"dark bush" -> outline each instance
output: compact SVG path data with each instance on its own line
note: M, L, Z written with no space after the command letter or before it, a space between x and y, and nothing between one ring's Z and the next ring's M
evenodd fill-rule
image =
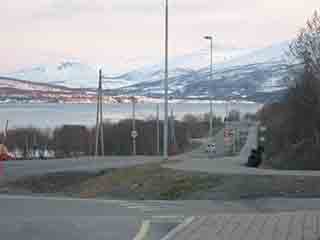
M73 125L65 125L60 128L56 128L53 133L52 145L55 152L56 157L72 157L84 155L89 155L91 150L90 141L90 134L87 128L83 126Z
M31 152L35 149L44 148L49 148L50 142L50 131L48 130L42 130L32 127L29 127L25 128L21 128L13 129L9 130L7 136L6 141L5 143L10 151L19 150L22 152L24 158L28 158L33 153Z
M84 126L74 125L65 125L52 130L43 130L32 128L21 128L9 131L7 142L9 150L19 149L24 152L24 157L27 157L29 151L32 151L34 146L41 147L49 150L53 150L56 158L74 157L86 155L93 155L95 152L95 128L88 129ZM202 137L207 135L209 127L208 120L208 116L198 117L187 115L183 121L174 121L174 133L171 124L169 127L169 154L172 155L184 152L189 146L190 137ZM108 122L104 122L103 126L104 132L104 149L105 155L132 155L132 139L131 135L132 127L132 119L127 119L114 123ZM136 120L136 129L138 133L136 140L136 149L138 155L157 155L157 121L153 119L149 120ZM160 121L160 155L163 150L163 121ZM214 126L221 126L221 119L215 117ZM99 154L100 152L100 140L99 142Z

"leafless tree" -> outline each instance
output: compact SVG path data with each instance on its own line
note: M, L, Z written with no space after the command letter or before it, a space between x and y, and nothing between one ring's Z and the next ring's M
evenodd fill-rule
M305 68L309 71L320 81L320 16L318 12L319 11L315 11L313 15L307 22L306 26L301 29L297 37L290 45L290 53L292 57L300 63L304 64Z
M305 27L301 29L296 39L290 44L290 53L298 62L304 66L303 74L298 77L293 86L292 84L288 96L288 101L291 118L291 124L296 124L296 127L301 126L295 130L297 136L293 136L305 142L308 139L312 139L312 144L320 145L320 95L320 20L320 16L317 10L312 16L307 22Z
M260 117L268 126L270 138L268 143L269 150L273 158L286 168L305 169L320 169L320 163L319 159L320 153L320 17L317 10L308 21L305 27L301 29L296 38L290 45L290 50L289 55L293 63L293 69L298 70L292 75L293 81L290 85L287 95L281 103L274 105L269 105L261 111Z
M241 115L239 111L238 110L234 110L234 109L230 111L227 117L227 120L230 121L240 121L240 115Z
M56 128L53 133L53 140L54 150L57 157L71 157L85 155L89 155L90 151L90 134L88 130L85 126L71 125L65 125L60 128Z

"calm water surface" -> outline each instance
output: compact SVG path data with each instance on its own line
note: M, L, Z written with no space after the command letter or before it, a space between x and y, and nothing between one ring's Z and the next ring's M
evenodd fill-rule
M32 126L42 128L50 128L63 125L64 124L79 124L88 126L92 126L95 124L96 114L96 104L0 104L0 129L2 129L5 124L6 120L9 120L9 128ZM188 113L197 114L203 114L209 112L209 104L205 102L201 103L171 103L169 108L174 110L176 118L179 119ZM108 119L112 121L116 121L127 118L130 118L132 114L131 104L106 104L103 106L104 110L104 119ZM219 116L224 117L227 111L231 109L239 110L242 114L247 113L254 113L262 106L259 104L235 103L216 103L214 106L214 113ZM136 114L137 118L144 119L152 116L156 116L156 104L148 103L145 103L136 105ZM161 104L160 109L160 117L163 118L163 107Z

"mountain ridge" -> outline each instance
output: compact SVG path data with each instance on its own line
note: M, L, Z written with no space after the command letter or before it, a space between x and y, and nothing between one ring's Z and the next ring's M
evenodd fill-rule
M251 100L252 96L257 95L273 95L277 92L283 92L286 88L286 82L288 78L285 53L288 48L289 42L282 42L273 45L266 48L249 50L239 49L217 53L214 57L214 72L211 82L208 64L209 60L209 54L205 54L204 50L201 50L199 54L187 55L171 59L169 67L169 92L172 98L185 98L198 96L199 98L212 96L220 99L235 98ZM57 64L46 66L35 66L29 69L6 74L5 77L46 84L60 88L64 87L71 91L74 89L90 90L91 91L95 89L97 85L98 73L97 68L77 61L64 61ZM162 64L150 64L150 65L112 76L106 76L104 83L105 92L110 95L135 95L151 97L161 97L163 94L163 68Z

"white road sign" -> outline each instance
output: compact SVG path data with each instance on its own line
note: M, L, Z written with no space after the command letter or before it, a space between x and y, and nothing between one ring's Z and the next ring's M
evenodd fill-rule
M264 137L260 137L260 141L263 142L265 141L265 138Z
M263 132L267 131L267 127L265 126L261 126L260 129L261 132Z
M138 135L137 131L132 131L131 133L131 137L134 138L138 137Z

